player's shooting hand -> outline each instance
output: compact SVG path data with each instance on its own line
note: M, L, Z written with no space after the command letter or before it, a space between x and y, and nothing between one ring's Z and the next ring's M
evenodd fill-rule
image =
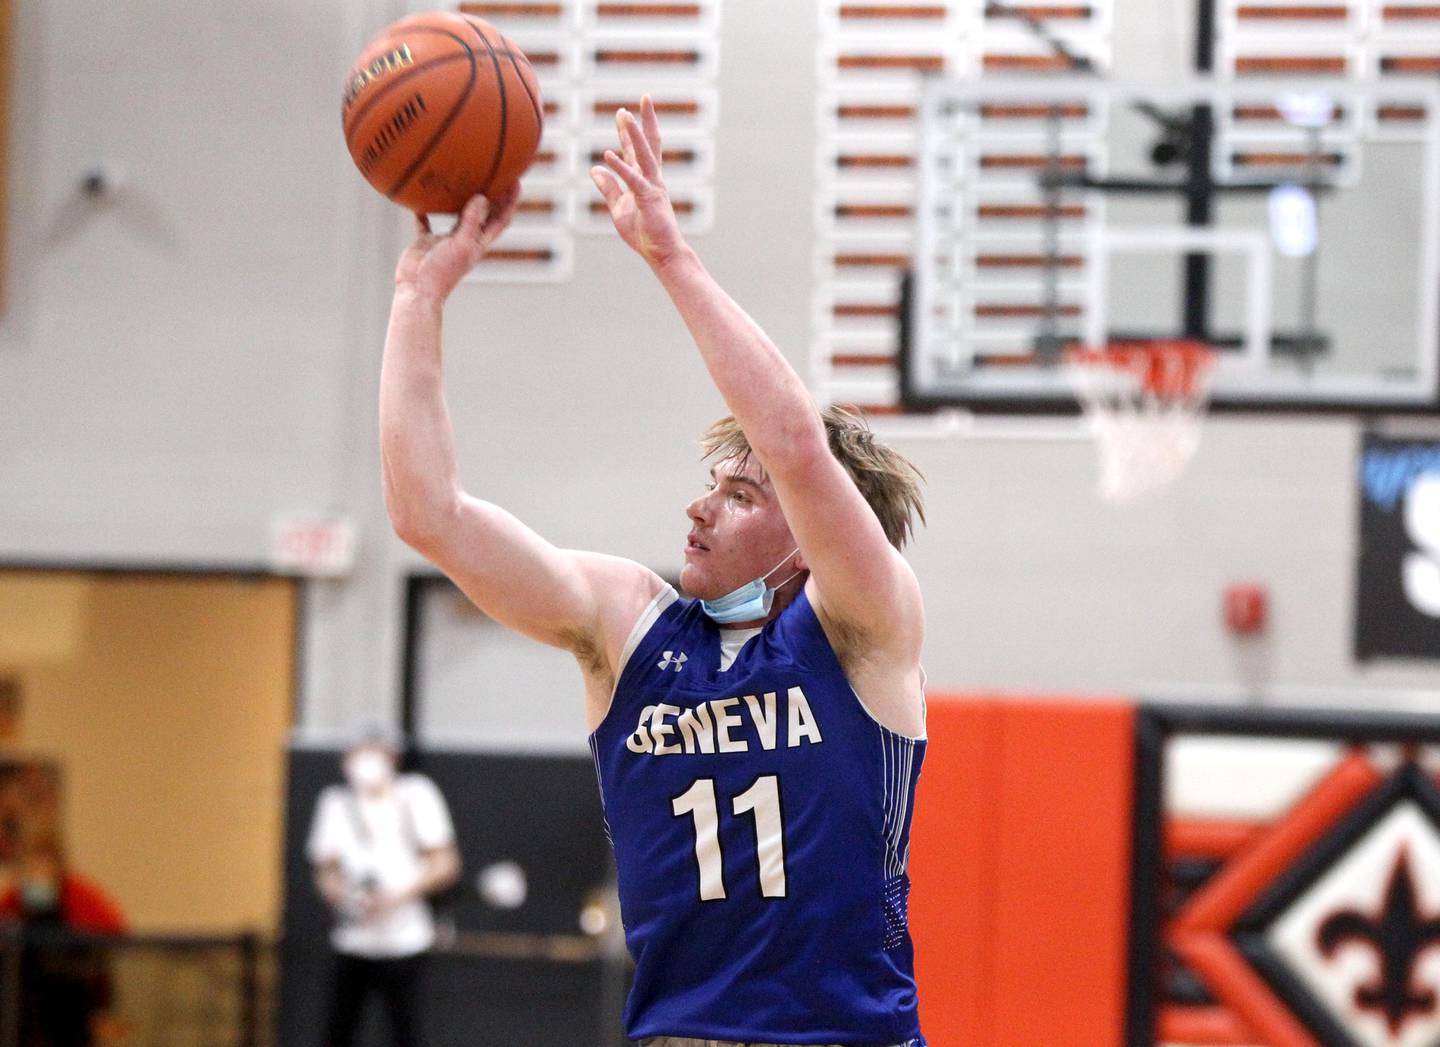
M445 235L432 233L428 217L423 214L416 214L416 239L402 254L396 270L396 288L406 288L435 301L443 301L460 281L485 255L510 222L518 205L519 185L492 200L478 194L466 204L454 228Z
M623 240L653 266L661 264L685 246L662 175L661 164L661 138L653 101L647 94L642 98L640 119L622 107L616 117L622 153L608 150L603 154L605 163L591 168L592 180L604 198L616 229Z

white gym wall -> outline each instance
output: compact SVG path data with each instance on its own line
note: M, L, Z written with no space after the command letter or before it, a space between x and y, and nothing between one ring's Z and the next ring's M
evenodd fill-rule
M391 272L407 220L364 185L345 153L339 130L339 78L366 36L400 12L396 5L318 0L246 4L52 2L16 5L9 274L0 350L0 562L251 565L264 561L271 515L287 510L340 511L360 522L362 553L349 579L311 585L302 720L320 730L393 709L398 689L401 577L422 564L389 535L380 498L374 403ZM1192 471L1173 490L1130 508L1111 508L1095 495L1093 449L1074 438L897 439L929 477L929 519L911 556L926 589L930 628L925 664L936 688L1158 693L1187 685L1214 696L1258 695L1296 688L1436 689L1440 671L1413 664L1358 668L1351 659L1358 423L1340 418L1228 418L1212 421ZM611 551L675 572L686 528L682 509L704 477L693 440L722 409L666 300L638 261L613 238L579 237L572 279L556 284L461 286L446 315L450 397L466 487L506 506L557 543ZM803 370L811 352L817 18L811 4L725 0L721 30L714 230L695 241L715 273ZM552 733L574 720L571 705L552 715L545 690L579 683L564 654L553 653L532 694L473 688L477 724L521 704ZM1221 587L1242 578L1270 587L1273 619L1266 637L1237 643L1221 624ZM1136 18L1160 43L1117 36L1116 54L1188 56L1188 25ZM120 178L111 196L90 200L78 186L97 161Z

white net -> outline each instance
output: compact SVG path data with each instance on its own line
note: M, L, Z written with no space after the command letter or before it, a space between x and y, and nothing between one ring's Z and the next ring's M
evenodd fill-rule
M1100 456L1099 490L1103 497L1114 502L1126 501L1174 482L1184 471L1198 447L1208 399L1215 354L1203 344L1192 342L1152 342L1115 345L1101 350L1080 350L1067 355L1066 370L1082 408L1090 422Z

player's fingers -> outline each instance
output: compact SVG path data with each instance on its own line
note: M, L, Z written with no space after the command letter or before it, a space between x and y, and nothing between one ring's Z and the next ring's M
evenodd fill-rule
M489 203L489 210L481 228L482 233L488 236L498 235L499 231L509 224L518 207L520 192L518 183L504 193L491 199Z
M647 143L657 159L663 156L660 131L657 113L651 96L647 93L641 98L641 120Z
M515 211L513 203L505 208L493 208L488 216L479 229L478 236L479 241L487 247L501 236L510 223Z
M612 150L605 150L604 159L608 168L620 177L625 183L637 196L649 191L651 186L638 169L627 163Z
M648 180L659 181L661 176L659 160L657 154L653 152L647 139L634 115L627 110L622 110L622 135L629 148L626 159L643 173Z
M417 236L427 235L431 233L431 228L428 215L417 211L414 215Z
M627 131L627 125L628 111L622 107L616 111L616 121L617 133L622 154L627 163L635 167L639 166L634 146Z
M483 195L477 195L467 202L462 211L456 226L455 233L460 238L473 240L479 237L482 226L490 212L490 203Z
M590 169L590 175L593 182L609 207L613 207L623 195L624 190L613 174L608 168L596 165Z

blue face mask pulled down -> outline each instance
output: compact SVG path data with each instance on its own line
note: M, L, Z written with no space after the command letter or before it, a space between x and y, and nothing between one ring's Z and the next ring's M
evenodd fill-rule
M718 624L724 625L761 619L768 615L776 592L801 572L797 571L773 588L766 585L766 579L775 572L798 551L798 547L789 553L769 571L761 576L714 600L700 600L701 606L705 614Z

